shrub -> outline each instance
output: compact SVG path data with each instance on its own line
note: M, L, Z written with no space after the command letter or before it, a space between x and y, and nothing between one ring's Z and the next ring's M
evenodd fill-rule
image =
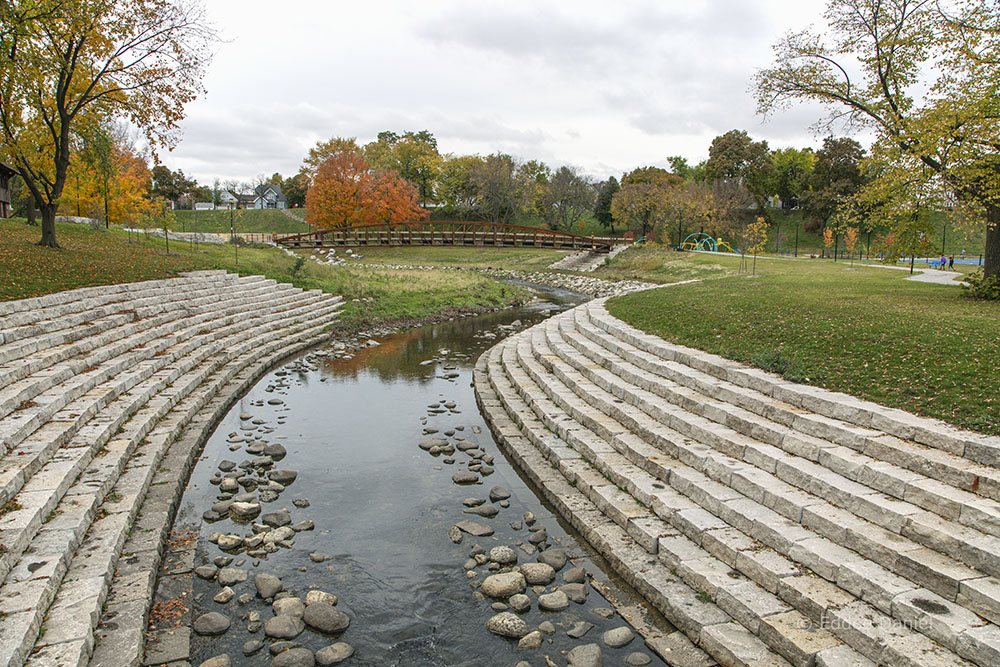
M966 277L961 287L964 296L971 298L987 300L996 300L1000 299L1000 279L996 276L985 276L981 273L975 273Z
M799 369L796 361L791 357L786 355L780 350L774 350L753 355L749 359L750 364L763 370L777 374L790 381L795 382L801 382L805 379Z

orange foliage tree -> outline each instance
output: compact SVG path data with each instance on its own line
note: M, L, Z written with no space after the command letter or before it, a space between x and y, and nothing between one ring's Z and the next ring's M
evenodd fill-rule
M111 143L108 148L108 155L103 160L93 160L78 151L71 156L59 212L64 215L80 215L100 220L106 223L136 223L151 205L148 192L151 180L150 171L145 160L130 147L119 143Z
M392 170L373 172L364 158L358 153L343 151L334 154L319 165L306 197L307 222L316 229L329 229L369 223L399 223L425 219L430 214L418 205L418 193L415 187Z

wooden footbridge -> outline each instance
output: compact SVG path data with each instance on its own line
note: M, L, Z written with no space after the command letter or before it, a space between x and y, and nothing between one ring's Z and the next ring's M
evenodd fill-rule
M587 251L605 253L612 249L612 239L579 235L539 228L480 222L461 222L435 221L398 224L368 224L290 235L274 235L274 242L288 248L324 248L384 246L442 246L512 248L516 247Z

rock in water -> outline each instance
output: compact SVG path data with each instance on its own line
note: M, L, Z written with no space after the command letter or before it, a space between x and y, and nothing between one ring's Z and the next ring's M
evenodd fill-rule
M629 644L633 640L634 635L630 628L623 626L609 630L604 633L602 638L604 643L611 648L621 648Z
M512 493L503 487L499 486L495 486L490 490L489 495L491 502L496 502L510 498Z
M316 663L312 652L308 649L299 647L290 649L275 656L271 663L271 667L314 667Z
M538 599L538 605L540 609L547 611L561 611L565 609L569 606L569 601L565 593L561 591L557 591L550 593L541 595Z
M491 575L484 580L481 587L484 594L496 599L505 599L517 594L524 593L526 586L525 578L519 571Z
M460 544L463 539L463 534L457 525L453 525L448 531L448 536L451 541L456 544Z
M531 650L539 648L541 646L544 639L542 633L536 630L527 634L518 642L517 649L520 650Z
M515 564L518 558L516 552L508 546L498 546L492 548L489 553L489 559L501 565L501 566Z
M199 664L199 667L231 667L231 661L228 655L224 654L209 659Z
M583 584L576 583L572 584L566 584L559 587L559 590L566 594L571 601L580 604L584 604L586 601L588 593L588 588Z
M255 576L254 580L254 584L260 597L264 599L272 598L283 589L283 585L280 579L273 575L263 573Z
M531 609L531 600L527 595L521 594L517 594L512 596L508 599L508 603L511 609L518 613L523 613Z
M316 603L325 603L336 607L338 600L337 596L320 590L312 590L307 592L306 597L306 605L310 605Z
M231 622L229 618L217 612L210 612L198 617L192 625L192 629L199 635L210 636L223 634L230 628Z
M296 597L289 597L274 601L272 608L273 611L276 616L287 615L295 616L299 618L303 618L305 606L300 598Z
M468 520L464 520L454 525L461 531L477 537L483 537L493 535L494 531L490 526Z
M580 621L567 631L567 635L572 638L577 639L587 634L594 626L591 622Z
M303 619L307 625L328 634L332 634L341 632L347 629L350 624L350 618L344 613L328 604L320 602L317 602L306 607L305 614Z
M560 549L549 549L539 554L538 561L549 565L556 571L561 570L565 565L568 559L564 550Z
M582 567L574 567L569 569L563 574L563 578L566 583L586 583L586 579L587 575L586 570Z
M587 645L578 646L571 650L567 656L569 667L603 667L603 657L600 647L596 644L585 644Z
M297 472L290 470L272 470L267 475L268 479L277 482L283 486L287 486L294 482L297 477Z
M268 619L264 624L264 632L267 637L281 639L293 639L303 632L304 628L303 620L291 615L282 615Z
M464 513L481 516L485 518L494 518L499 512L499 508L491 504L489 505L485 505L469 508L464 510Z
M351 657L354 653L354 649L350 645L343 642L337 642L321 649L315 653L316 664L325 667L338 664Z
M508 612L502 612L495 615L486 621L486 627L489 631L502 636L516 639L520 639L529 633L529 629L527 623L514 613Z
M280 527L288 525L291 523L291 518L289 512L286 510L278 510L280 511L265 513L261 518L261 522L272 527Z
M463 485L474 484L479 481L479 477L476 473L464 471L454 474L452 478L455 484Z
M219 571L217 581L222 586L231 586L246 581L248 577L248 571L238 568L224 568Z
M651 663L652 659L647 655L640 652L633 652L626 657L625 662L628 665L635 667L642 667Z
M520 570L524 576L529 585L548 585L555 579L555 571L551 566L545 563L525 563L520 566Z

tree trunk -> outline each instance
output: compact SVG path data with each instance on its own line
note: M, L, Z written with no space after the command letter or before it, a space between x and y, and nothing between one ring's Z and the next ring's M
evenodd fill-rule
M56 240L55 225L56 205L52 204L45 204L40 207L42 236L39 245L47 247L58 248L60 247Z
M34 226L37 224L36 213L35 201L34 196L29 193L27 200L27 213L26 211L27 222L29 225Z
M1000 206L990 206L987 212L987 224L984 263L984 276L995 276L1000 277Z

